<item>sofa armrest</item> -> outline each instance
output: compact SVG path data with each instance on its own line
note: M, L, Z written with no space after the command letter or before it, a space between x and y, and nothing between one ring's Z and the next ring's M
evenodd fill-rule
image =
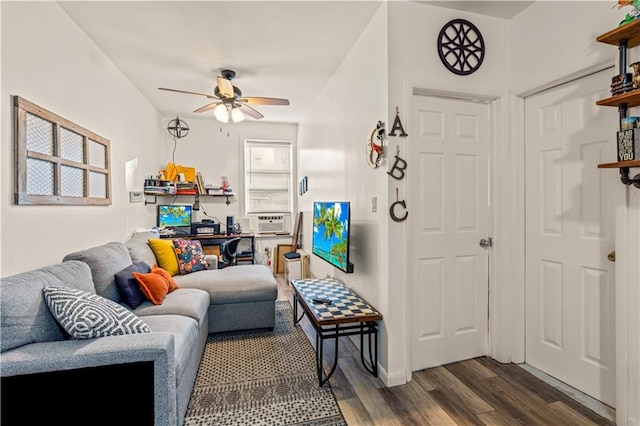
M3 379L18 376L25 376L64 371L83 370L87 372L85 392L90 393L91 386L100 387L100 382L92 381L91 374L95 367L106 367L134 363L153 363L153 405L162 409L154 409L154 425L176 424L177 415L176 404L175 347L173 334L165 333L148 333L141 334L115 336L84 340L69 340L29 344L0 354L0 375ZM63 385L62 392L66 391ZM127 383L125 378L122 383Z
M211 270L218 269L218 256L214 254L208 254L206 255L205 255L207 263L209 264L208 269Z

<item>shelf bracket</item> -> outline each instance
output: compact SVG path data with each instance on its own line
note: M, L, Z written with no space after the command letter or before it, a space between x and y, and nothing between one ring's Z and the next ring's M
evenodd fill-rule
M154 200L153 198L153 202L147 200L145 195L145 200L144 204L146 205L151 204L157 204L157 195L153 194Z
M629 176L629 168L627 167L623 167L621 168L620 169L620 179L623 184L628 185L632 185L636 187L636 188L640 188L640 174L635 175L632 179Z
M226 195L226 202L224 202L228 205L230 204L229 195Z

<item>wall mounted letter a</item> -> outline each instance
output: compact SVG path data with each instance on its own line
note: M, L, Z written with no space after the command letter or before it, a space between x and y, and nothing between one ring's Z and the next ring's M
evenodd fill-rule
M408 136L404 129L401 121L399 115L399 109L400 108L396 107L396 116L393 123L389 136L396 136L396 132L397 130L401 131L400 136L404 137Z

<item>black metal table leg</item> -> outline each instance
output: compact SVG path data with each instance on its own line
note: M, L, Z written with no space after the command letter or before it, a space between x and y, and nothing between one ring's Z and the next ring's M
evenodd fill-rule
M301 320L304 316L305 315L305 311L303 308L299 319L297 314L298 308L298 300L297 293L294 292L293 297L293 323L295 327Z
M338 361L339 332L339 327L337 324L335 327L335 332L334 336L325 337L328 338L335 337L335 341L334 360L332 367L330 371L324 379L322 378L323 374L323 342L325 339L321 328L316 330L316 355L317 369L319 384L321 387L328 381L335 371Z

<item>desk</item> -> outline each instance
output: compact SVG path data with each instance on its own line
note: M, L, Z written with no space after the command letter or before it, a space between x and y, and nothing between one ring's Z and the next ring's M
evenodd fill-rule
M227 240L239 237L243 239L250 239L251 252L247 254L242 254L239 252L237 257L238 263L243 261L247 262L254 263L255 245L255 233L242 233L240 234L232 234L228 235L218 234L205 235L201 234L187 234L183 235L177 234L173 235L167 238L180 238L200 241L205 254L214 254L220 256L220 245Z
M327 382L335 370L338 360L338 337L356 335L360 336L360 344L361 360L364 367L373 377L378 377L377 368L378 336L377 321L382 320L382 314L333 277L324 279L314 279L292 280L293 291L293 317L294 325L298 324L302 317L306 314L316 332L316 365L318 378L320 387ZM335 349L334 362L328 375L323 378L323 340L335 338ZM364 335L368 335L369 366L365 360L364 349ZM330 300L332 304L313 303L314 299ZM303 312L298 318L298 303L302 307ZM374 347L372 351L372 336Z

